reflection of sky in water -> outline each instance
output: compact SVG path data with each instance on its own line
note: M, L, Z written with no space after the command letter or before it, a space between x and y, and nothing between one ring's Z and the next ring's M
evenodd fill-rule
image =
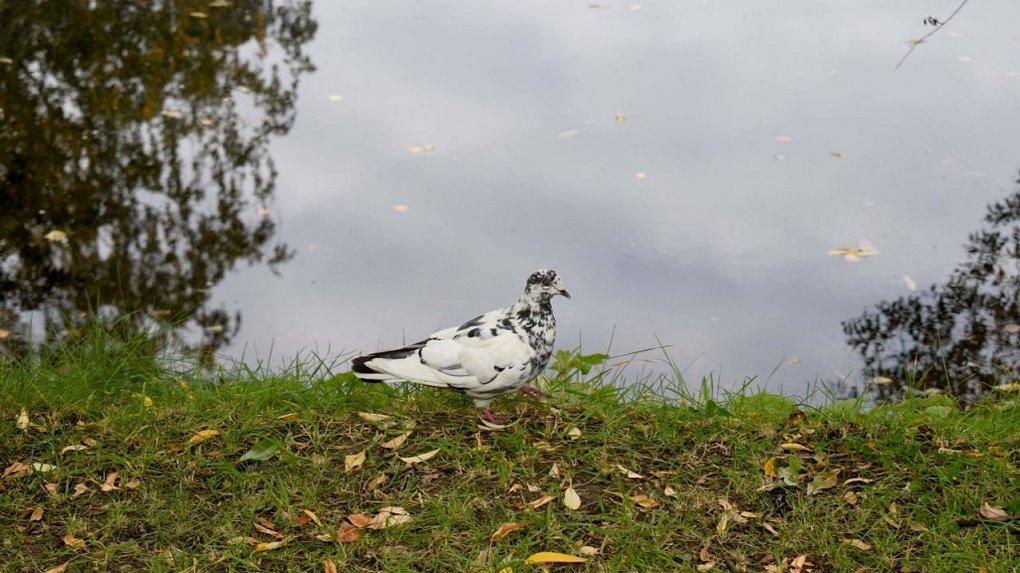
M320 29L310 51L319 71L303 79L295 129L273 146L280 175L274 215L281 220L280 237L299 251L277 278L262 267L238 272L218 288L220 298L244 310L244 326L229 353L277 361L303 350L334 353L408 341L517 299L529 271L546 266L558 269L575 299L556 301L560 346L602 351L612 335L614 352L624 352L664 342L692 380L714 371L728 384L746 375L766 375L786 357L801 359L773 375L771 385L795 392L806 382L855 368L839 324L880 300L907 294L904 272L924 287L943 278L962 257L961 243L980 226L986 203L1005 195L1020 164L1020 47L1014 25L1020 18L1020 3L1002 0L971 4L895 71L907 39L924 34L923 17L947 15L959 2L803 2L681 2L603 3L604 9L590 9L587 2L321 2L315 7ZM853 264L825 254L831 248L856 245L860 239L871 240L882 253ZM432 152L409 153L414 145L434 145Z

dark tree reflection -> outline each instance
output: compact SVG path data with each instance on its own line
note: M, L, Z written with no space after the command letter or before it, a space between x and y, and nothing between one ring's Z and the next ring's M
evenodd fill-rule
M21 0L0 5L0 350L25 348L28 316L36 337L51 341L74 330L74 323L89 312L140 328L153 321L203 333L196 345L209 354L236 333L240 316L208 305L210 290L238 261L268 263L272 269L292 256L286 245L272 243L275 227L265 208L273 196L276 173L268 151L269 136L286 133L292 127L298 78L313 67L301 50L316 32L308 1L238 0L232 2Z
M990 205L985 218L986 228L970 235L966 247L966 260L956 268L945 283L933 285L925 291L878 304L857 318L842 323L848 343L862 356L867 374L891 379L875 386L878 400L888 400L901 394L906 386L947 391L966 401L973 401L996 385L1015 380L1020 374L1020 192L1019 188L1005 199Z

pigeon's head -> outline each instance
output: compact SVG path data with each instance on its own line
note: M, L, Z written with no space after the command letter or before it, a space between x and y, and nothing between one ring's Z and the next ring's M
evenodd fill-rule
M544 269L536 271L530 275L527 281L525 291L527 295L536 300L543 301L547 301L557 294L570 298L568 291L564 289L561 281L556 271L548 269Z

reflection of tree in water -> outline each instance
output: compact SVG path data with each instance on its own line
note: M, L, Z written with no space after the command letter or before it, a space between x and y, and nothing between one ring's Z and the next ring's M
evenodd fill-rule
M301 50L317 29L307 1L237 0L230 2L113 1L85 2L28 0L0 3L0 334L8 350L26 346L26 311L44 317L46 340L53 340L86 310L123 317L138 328L155 317L179 327L199 327L204 335L199 345L208 353L225 343L238 327L240 316L207 307L210 291L239 260L277 265L292 256L285 245L270 246L275 226L262 208L272 199L276 173L267 149L270 135L287 133L293 123L298 77L313 67Z
M875 386L879 400L888 400L903 392L905 385L921 389L940 389L966 400L973 400L996 385L1015 379L1020 373L1020 192L1020 188L1002 201L989 205L985 220L989 227L969 236L966 246L967 259L957 267L945 283L934 285L924 292L877 304L874 309L842 324L849 344L860 352L868 375L891 378L893 382Z

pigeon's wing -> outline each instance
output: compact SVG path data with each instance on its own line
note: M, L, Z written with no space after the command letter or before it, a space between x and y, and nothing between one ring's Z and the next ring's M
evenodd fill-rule
M526 341L514 330L506 309L500 309L477 317L457 326L438 331L424 340L402 348L371 354L353 359L353 369L360 378L372 381L390 381L405 380L426 385L456 389L471 395L478 393L497 394L502 390L519 386L534 352Z

